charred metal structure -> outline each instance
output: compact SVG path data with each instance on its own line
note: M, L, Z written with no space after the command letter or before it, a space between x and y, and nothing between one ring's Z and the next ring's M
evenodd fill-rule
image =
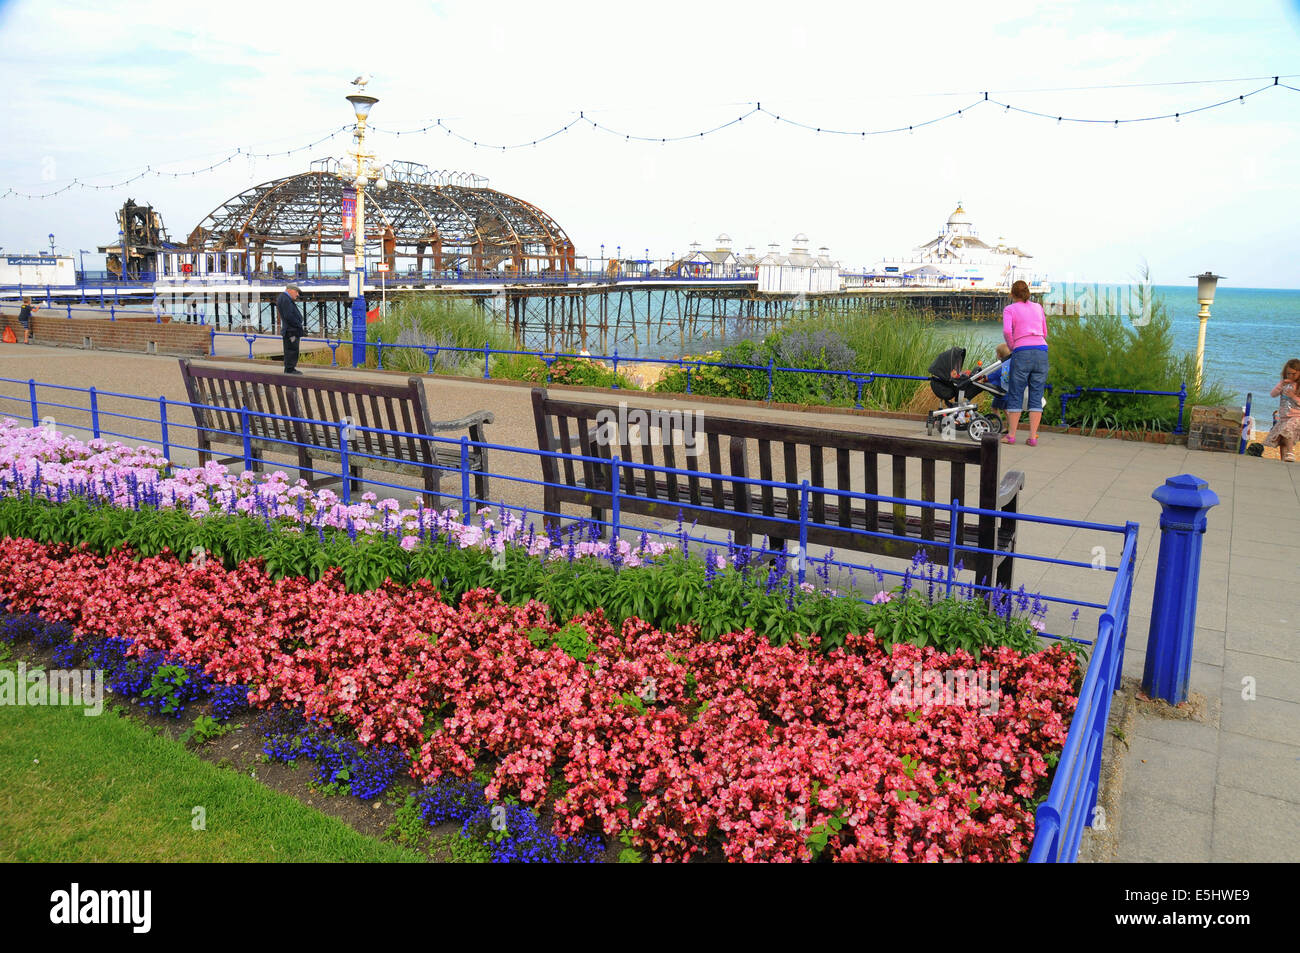
M116 215L121 235L119 243L99 246L98 250L106 255L106 267L109 273L115 276L139 280L156 273L157 252L176 248L167 238L167 233L160 214L151 206L138 204L129 198Z
M469 272L520 276L575 269L575 249L565 232L546 212L523 200L489 188L485 178L463 173L434 172L416 163L392 162L386 189L366 188L365 193L368 259L384 261L392 275ZM336 159L315 161L308 172L264 183L234 196L209 214L189 235L188 246L196 252L241 252L241 270L251 274L276 273L289 263L294 274L339 272L344 268L344 254L351 255L351 238L344 235L345 195L355 194L353 180Z

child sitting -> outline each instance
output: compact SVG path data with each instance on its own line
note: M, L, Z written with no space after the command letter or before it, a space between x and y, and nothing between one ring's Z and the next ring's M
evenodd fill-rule
M1002 363L1000 367L988 375L988 382L1006 391L1011 378L1011 349L1004 343L999 343L996 348L996 355ZM1000 416L1004 416L1007 406L1007 396L994 396L991 406Z

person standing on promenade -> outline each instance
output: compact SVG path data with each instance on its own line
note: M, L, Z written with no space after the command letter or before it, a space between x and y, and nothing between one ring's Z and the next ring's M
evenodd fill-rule
M23 329L24 337L24 344L30 344L30 326L31 318L34 312L39 309L32 306L31 297L25 297L19 313L19 322Z
M1272 390L1269 396L1280 397L1280 405L1274 424L1264 441L1267 446L1279 446L1282 462L1295 462L1295 448L1300 439L1300 359L1292 359L1287 361L1282 370L1281 380Z
M1047 327L1045 314L1041 305L1030 300L1030 288L1024 280L1017 280L1011 287L1013 302L1003 310L1004 339L1011 352L1013 360L1007 390L1008 433L1002 442L1014 445L1026 388L1028 388L1029 446L1036 446L1048 373Z
M303 372L295 370L299 355L299 341L304 329L303 321L296 304L301 290L295 285L290 285L277 297L276 308L280 319L284 352L284 373L298 375Z

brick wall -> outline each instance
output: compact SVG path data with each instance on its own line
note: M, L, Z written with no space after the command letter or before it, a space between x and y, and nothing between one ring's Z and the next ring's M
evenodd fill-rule
M1240 445L1244 416L1242 408L1197 406L1192 408L1187 449L1237 453Z
M87 338L92 349L194 356L209 354L210 340L208 327L170 322L158 323L150 316L119 317L116 321L105 318L68 318L36 313L31 320L32 343L52 346L87 347ZM22 342L22 329L17 318L17 312L6 308L0 315L0 335L6 325L12 327L18 341Z

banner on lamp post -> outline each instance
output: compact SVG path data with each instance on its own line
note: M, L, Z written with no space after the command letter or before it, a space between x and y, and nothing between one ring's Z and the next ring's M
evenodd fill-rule
M344 186L342 193L342 240L345 245L354 242L354 233L356 202L356 192L353 186Z

